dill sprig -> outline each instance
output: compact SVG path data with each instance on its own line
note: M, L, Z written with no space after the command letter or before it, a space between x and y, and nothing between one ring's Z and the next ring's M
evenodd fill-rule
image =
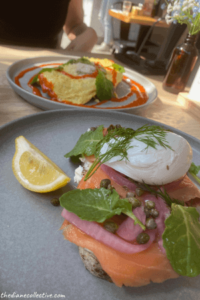
M85 177L85 181L91 177L96 171L100 166L102 164L110 160L114 157L119 156L119 160L128 160L128 155L127 151L131 148L130 143L133 138L146 144L148 146L143 150L147 150L150 146L155 149L157 145L173 150L168 144L165 137L167 131L163 128L159 126L153 125L152 126L148 125L144 125L138 129L134 130L130 128L114 128L108 131L108 134L97 144L95 154L96 159L88 171ZM109 145L106 152L101 154L102 149L105 144Z
M136 185L144 191L148 192L156 196L156 197L159 196L164 200L169 207L171 207L172 203L175 203L179 205L184 206L184 202L174 198L171 198L164 187L163 185L162 187L156 186L154 189L153 187L148 185L144 182L142 183L134 182Z
M149 126L150 125L145 125L136 130L134 137L137 140L145 143L148 146L144 149L146 150L149 147L156 149L156 145L159 145L165 148L169 148L169 149L173 150L168 144L168 143L165 138L167 130L159 126L155 125Z

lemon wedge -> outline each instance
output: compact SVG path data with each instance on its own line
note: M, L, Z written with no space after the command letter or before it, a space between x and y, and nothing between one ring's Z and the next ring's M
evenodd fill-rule
M43 193L53 191L58 189L66 185L70 180L70 178L54 163L45 155L37 148L32 144L23 136L19 136L19 137L15 139L15 144L16 150L13 158L12 165L13 172L17 180L27 189L36 192Z

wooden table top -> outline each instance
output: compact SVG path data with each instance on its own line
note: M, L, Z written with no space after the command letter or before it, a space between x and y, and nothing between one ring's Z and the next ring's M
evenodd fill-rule
M28 103L15 93L9 84L6 77L6 70L11 64L19 60L32 57L47 56L57 56L65 54L68 55L75 55L79 56L88 55L88 53L81 53L67 52L63 50L48 50L20 47L4 46L0 46L0 126L18 118L36 113L43 111L42 110ZM140 116L167 124L185 132L199 139L200 139L200 118L199 118L192 114L190 110L182 106L176 101L178 96L167 92L162 89L163 76L147 76L156 87L158 91L158 99L153 103L145 108L139 108L133 113ZM113 56L106 55L92 54L89 56L98 57L105 57L113 59Z
M132 23L149 26L152 26L157 20L158 19L154 18L146 16L135 15L131 13L128 14L130 15L126 15L120 10L114 10L110 9L109 12L109 13L111 16L120 20L127 23ZM159 27L169 28L170 25L168 24L163 20L161 20L154 26Z

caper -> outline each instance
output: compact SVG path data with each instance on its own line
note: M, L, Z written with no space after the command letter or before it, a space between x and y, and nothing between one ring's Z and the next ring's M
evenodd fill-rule
M90 131L94 131L98 128L96 127L92 127L91 126Z
M119 124L118 123L115 127L118 129L123 127Z
M154 219L152 218L147 218L146 221L146 228L149 229L153 229L157 228L157 225Z
M107 189L108 187L111 183L110 179L103 179L102 181L101 179L100 186L100 187L105 188Z
M142 196L144 192L141 188L136 188L136 190L135 191L137 196Z
M159 214L158 210L154 209L152 209L149 211L150 215L154 218L156 218L160 215Z
M149 208L147 209L151 209L155 208L155 202L148 200L145 202L145 207Z
M55 206L59 206L60 204L60 202L58 198L54 198L50 201L51 203L51 204Z
M115 128L115 126L111 124L107 129L107 131L114 130Z
M107 187L108 190L111 190L112 193L113 189L115 189L110 183Z
M147 218L150 217L150 210L148 208L144 207L144 212Z
M127 192L126 196L127 198L132 197L136 196L135 195L135 193L133 192Z
M104 224L104 228L108 231L112 233L115 233L117 231L118 227L118 226L115 222L111 221L106 221Z
M140 244L146 244L149 240L150 238L148 234L144 232L143 232L139 234L136 239L139 245Z
M112 185L110 184L108 184L107 188L108 190L112 190Z
M76 155L78 156L71 156L70 159L72 163L76 164L80 164L80 159L81 155Z
M124 185L123 188L126 190L124 191L128 191L128 187Z
M141 202L137 199L134 197L130 197L126 199L132 204L133 209L137 207L140 207L141 206Z

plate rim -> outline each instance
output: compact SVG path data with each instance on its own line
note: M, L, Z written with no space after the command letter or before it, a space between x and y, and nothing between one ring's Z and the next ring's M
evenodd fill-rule
M35 98L33 99L38 99L42 100L41 106L44 101L48 107L48 103L51 101L50 100L40 97L24 89L16 84L12 78L10 72L11 74L12 70L16 68L16 66L22 64L23 62L28 64L30 62L31 64L31 61L39 59L43 60L44 59L48 61L48 59L54 60L58 59L61 60L67 58L72 59L70 58L74 58L81 57L78 55L61 55L63 54L56 56L45 56L31 57L19 60L16 61L9 66L6 71L6 76L9 83L12 88L16 93L22 97L24 101L25 101L32 104L30 105L37 106L20 95L24 92L27 97L29 96ZM113 112L114 111L129 111L138 109L150 105L154 102L155 102L158 97L158 91L156 87L151 81L149 78L147 78L143 75L134 70L132 70L125 65L124 64L124 68L128 71L132 72L142 78L145 78L152 87L154 90L155 96L153 100L152 100L148 103L149 100L145 103L139 106L134 107L130 108L111 108L107 109L108 110ZM69 105L58 102L56 102L52 101L53 104L57 105L59 109L63 108L64 109L78 109L83 110L81 109L88 110L101 110L106 111L106 109L106 108L99 108L81 107L77 107L73 105ZM50 109L52 108L46 108L44 109L51 110L55 110L56 108ZM93 55L91 52L91 57L93 57ZM93 53L95 54L95 56L99 54ZM115 60L115 57L111 59Z

